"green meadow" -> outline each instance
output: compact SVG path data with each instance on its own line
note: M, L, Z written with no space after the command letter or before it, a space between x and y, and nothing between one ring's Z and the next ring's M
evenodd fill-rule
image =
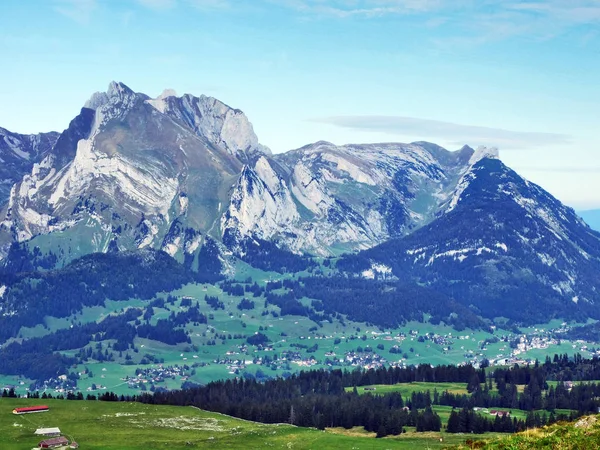
M220 449L357 449L425 449L444 448L464 443L465 436L442 433L421 433L409 432L399 436L379 439L359 428L347 430L335 429L322 431L283 424L267 425L242 420L189 407L159 406L119 402L16 399L1 398L0 403L0 447L4 450L18 450L35 448L42 438L34 436L35 429L42 427L59 427L64 435L79 443L81 449L98 450L127 450L211 448ZM24 415L11 414L14 407L44 404L51 408L48 412Z
M409 383L402 383L391 385L379 385L363 386L357 387L358 394L369 393L375 395L395 392L399 392L404 399L410 398L413 392L424 392L429 391L433 397L434 388L440 393L446 391L453 394L468 394L466 383L448 383L420 382L413 382ZM351 387L345 389L350 392L353 388Z

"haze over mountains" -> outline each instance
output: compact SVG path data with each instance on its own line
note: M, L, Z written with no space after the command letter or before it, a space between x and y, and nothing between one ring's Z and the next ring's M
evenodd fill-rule
M480 315L515 317L521 313L533 321L555 317L600 317L600 237L573 212L537 185L530 183L502 163L496 149L464 147L452 152L430 143L345 145L317 142L276 156L260 143L246 115L211 97L177 96L170 90L155 98L135 92L122 83L112 82L106 92L94 94L60 136L56 132L25 137L1 130L0 157L15 168L1 172L0 256L8 265L17 248L44 262L44 268L59 268L88 253L149 249L162 250L192 268L198 268L200 251L215 241L223 258L229 255L285 270L277 260L278 252L327 257L362 250L357 256L342 257L338 265L344 272L366 278L393 278L430 287L450 299L455 299Z

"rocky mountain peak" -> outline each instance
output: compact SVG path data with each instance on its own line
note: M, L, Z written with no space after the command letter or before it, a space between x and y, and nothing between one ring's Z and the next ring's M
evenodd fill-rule
M476 163L485 158L495 159L499 159L499 150L495 147L491 147L479 146L474 152L469 161L469 164L472 165Z
M267 146L261 145L251 123L241 110L233 108L213 97L202 95L198 97L190 94L185 94L179 97L174 89L165 89L157 98L150 98L144 94L136 93L123 83L112 81L109 85L107 91L94 93L83 107L101 112L97 116L97 123L119 116L121 112L134 105L135 100L141 98L159 112L179 121L191 129L199 136L208 140L211 144L222 148L232 155L246 162L260 155L270 155L271 151Z
M128 86L121 82L111 81L108 88L107 93L108 97L111 98L117 97L122 99L125 96L130 95L134 93Z
M111 81L106 92L96 92L88 99L84 105L85 108L96 110L110 102L114 103L121 102L127 98L135 95L134 91L123 83L114 81Z
M265 154L270 155L270 150L259 142L252 125L245 114L241 110L232 108L214 97L202 95L198 97L187 93L178 98L174 90L165 90L162 94L153 99L145 101L158 111L182 122L200 136L206 139L214 145L222 147L229 153L245 161L257 155Z

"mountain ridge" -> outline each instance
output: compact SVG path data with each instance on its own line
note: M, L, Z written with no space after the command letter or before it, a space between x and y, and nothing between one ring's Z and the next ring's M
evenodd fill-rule
M14 186L1 218L0 245L5 266L8 255L35 255L42 269L50 263L59 268L88 253L160 249L192 269L200 268L203 251L216 245L225 268L229 257L250 261L264 269L280 271L304 270L317 264L310 258L343 256L337 266L351 276L375 278L394 276L402 282L424 285L486 317L498 316L510 306L509 319L516 320L520 310L528 323L543 317L561 315L580 319L599 316L600 234L593 232L576 214L534 183L528 182L502 163L496 148L464 146L453 152L429 142L334 145L323 140L276 155L260 143L245 113L213 98L165 91L156 98L135 92L122 83L112 82L105 93L94 93L50 150Z
M154 98L135 92L122 83L111 82L107 91L93 94L47 155L24 177L11 197L2 224L4 255L10 242L26 242L54 232L67 233L85 221L96 223L91 240L95 243L87 251L106 251L110 245L120 248L141 248L150 245L182 258L196 250L206 236L229 242L235 250L243 239L268 239L293 252L329 255L350 250L367 248L399 234L404 234L430 220L436 213L433 196L448 195L454 180L459 178L477 152L467 147L453 153L432 144L372 144L337 146L323 141L273 156L268 148L260 144L245 114L211 97L178 96L171 90ZM436 191L419 200L425 204L411 210L405 203L410 202L423 182ZM261 194L258 199L248 188L258 186Z

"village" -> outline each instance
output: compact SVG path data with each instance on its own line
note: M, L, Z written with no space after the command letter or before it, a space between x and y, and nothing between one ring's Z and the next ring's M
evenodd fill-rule
M173 384L173 388L178 388L181 384L189 379L190 366L184 365L185 366L174 365L165 366L162 364L157 364L149 367L137 368L134 376L126 376L120 379L125 382L130 389L140 390L144 391L147 390L147 384L153 386L159 383L165 383L164 389L168 389L168 380L173 380L177 382Z
M239 377L266 379L313 368L354 368L405 367L422 363L437 364L470 364L476 367L527 364L555 353L580 353L586 357L598 355L598 349L585 342L560 340L561 334L568 332L570 328L565 322L552 326L527 329L518 334L491 327L493 333L468 331L459 332L448 328L431 327L424 324L400 330L358 329L352 330L345 328L340 331L305 325L295 337L291 328L279 336L271 324L263 330L272 339L251 345L247 334L237 336L238 342L215 340L194 330L195 341L178 352L176 347L166 353L148 353L138 356L131 352L139 361L127 355L126 365L110 361L98 362L88 361L75 372L63 374L41 382L16 379L4 385L6 389L13 389L22 395L37 391L49 394L67 396L79 391L93 395L97 391L110 391L125 392L121 388L136 392L177 389L186 384L204 384L214 378ZM149 341L138 348L148 350ZM202 339L208 339L209 346L203 346ZM206 373L215 374L207 378Z

